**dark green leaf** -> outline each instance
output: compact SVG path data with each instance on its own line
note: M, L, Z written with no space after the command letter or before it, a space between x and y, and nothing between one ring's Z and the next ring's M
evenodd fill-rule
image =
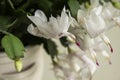
M80 5L78 1L76 0L69 0L68 3L68 4L70 8L70 10L72 14L72 16L76 17L78 9L80 8Z
M52 2L51 2L48 0L39 0L38 2L38 6L44 10L44 11L48 13L50 10L52 6Z
M44 47L47 52L51 57L53 60L55 56L57 56L58 53L56 44L51 40L46 40L45 44L44 42Z
M3 30L7 30L8 28L7 24L8 26L11 22L11 18L6 16L0 16L0 29Z
M65 47L68 47L70 43L67 39L67 37L64 37L60 38L60 40L61 44Z

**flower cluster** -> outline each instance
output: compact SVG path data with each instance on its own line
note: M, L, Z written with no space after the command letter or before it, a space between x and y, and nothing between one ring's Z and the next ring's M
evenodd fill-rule
M59 38L63 36L69 35L71 33L67 32L69 28L70 24L70 20L69 17L66 12L67 12L64 7L61 14L61 17L59 16L56 18L52 16L48 19L50 20L48 21L46 16L45 15L41 10L37 10L35 13L35 16L28 16L28 18L38 27L33 27L33 26L31 23L28 28L28 32L29 32L34 35L37 36L46 38L50 39L48 38Z
M72 51L72 52L67 53L69 54L64 53L66 54L62 54L58 55L58 59L60 60L56 61L58 62L53 64L54 68L53 69L57 78L61 80L61 79L64 80L81 80L88 79L92 79L92 76L96 70L96 66L93 62L93 61L89 59L86 55L76 51Z
M106 32L113 27L119 26L119 18L120 20L119 16L120 10L117 9L113 7L114 6L110 3L103 2L103 5L99 4L99 0L93 1L95 0L91 0L92 6L88 9L83 8L83 6L81 6L82 8L78 10L77 16L77 20L71 17L71 19L73 19L73 21L71 29L69 31L75 35L76 39L76 44L84 51L88 50L91 54L96 62L97 65L99 65L97 60L96 55L97 52L101 52L105 58L107 58L109 61L110 64L111 62L109 58L109 57L108 53L105 50L106 44L109 47L111 52L113 53L113 49L110 42L109 38L105 35Z
M35 25L31 24L28 26L28 32L32 34L33 35L46 38L48 39L55 38L60 38L64 36L66 36L73 40L76 45L85 53L87 52L85 51L89 51L98 66L99 64L96 57L98 52L101 53L111 64L108 53L105 49L107 47L109 47L111 52L112 53L113 53L113 49L109 39L106 35L106 32L110 29L117 26L119 27L120 25L120 10L116 8L109 2L107 2L101 1L102 4L99 3L99 0L90 0L91 5L87 8L84 7L85 4L81 5L77 12L77 19L71 16L71 15L70 11L65 9L65 6L63 9L60 16L55 17L51 16L48 21L47 18L43 12L44 11L38 10L36 11L34 16L29 16L28 14L28 17L34 24ZM58 57L59 61L54 63L54 71L57 72L56 75L63 80L78 80L81 78L83 78L83 73L84 75L85 76L91 78L91 75L95 72L96 68L96 65L85 55L80 54L82 53L76 52L71 52L67 54L58 55ZM59 71L61 71L63 75L57 75L58 72ZM82 61L83 64L79 64L79 61ZM78 61L74 61L74 59L78 59Z

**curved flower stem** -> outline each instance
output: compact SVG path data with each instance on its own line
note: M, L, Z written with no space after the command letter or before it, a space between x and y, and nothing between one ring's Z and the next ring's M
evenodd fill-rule
M7 29L8 28L14 25L18 20L17 17L11 24L7 25Z
M8 0L8 2L13 10L15 10L15 8L11 0Z
M0 29L0 33L1 32L4 34L8 35L12 34L8 32Z

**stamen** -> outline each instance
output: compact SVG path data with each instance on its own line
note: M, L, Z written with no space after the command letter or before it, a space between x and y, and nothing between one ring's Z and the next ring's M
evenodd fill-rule
M72 34L68 32L67 31L66 35L69 41L73 42L74 44L76 41L76 37Z
M99 64L96 57L96 53L93 49L89 49L90 53L91 53L92 57L95 61L97 66L99 66Z
M80 43L76 41L76 45L79 47L80 47Z
M113 54L113 49L111 43L110 45L110 41L107 36L103 34L101 37L103 41L104 41L106 45L110 47L110 50Z
M108 60L109 64L113 64L112 63L109 57L105 58Z
M96 65L99 66L99 64L97 60L96 61Z
M110 62L109 60L109 64L112 64L111 60Z
M110 50L113 54L113 49L111 44L109 42L108 44L110 48Z
M112 64L110 58L109 54L105 51L102 51L102 55L104 56L107 61L108 59L109 64Z
M113 64L112 63L109 57L106 57L106 59L107 59L109 64Z

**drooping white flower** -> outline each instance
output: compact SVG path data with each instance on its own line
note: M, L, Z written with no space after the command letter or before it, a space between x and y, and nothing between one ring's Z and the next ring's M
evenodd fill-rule
M59 60L54 66L53 70L54 70L57 77L63 80L80 80L78 79L84 80L84 78L89 79L90 79L96 70L97 67L92 60L88 58L85 54L82 54L78 52L72 52L68 54L59 54L58 56Z
M28 32L32 34L33 35L46 38L59 38L63 36L70 35L70 34L71 33L67 32L70 24L70 22L67 14L65 8L63 8L61 15L62 16L59 16L56 18L52 16L48 19L50 20L47 20L47 18L45 14L42 12L44 11L38 10L37 9L34 16L27 16L35 25L35 26L32 24L31 23L28 27Z
M111 4L113 3L107 2L103 2L103 7L102 14L101 14L105 21L107 26L106 27L106 31L107 31L112 28L116 26L119 26L118 24L120 23L118 21L117 23L116 17L117 19L120 15L120 10L116 8Z
M85 29L90 36L90 37L94 38L100 35L101 34L102 34L115 26L120 26L120 16L119 18L120 14L120 10L116 8L112 5L113 4L109 2L105 2L102 0L101 1L103 4L102 5L98 2L101 0L90 0L91 4L90 6L92 6L88 9L82 8L78 10L77 17L77 21L79 24L80 25Z
M94 8L90 13L90 14L87 18L86 16L85 23L85 28L90 36L92 37L96 37L101 34L101 33L105 31L106 27L106 24L104 20L101 15L102 7L103 6L101 6Z
M102 10L102 6L97 6L99 7L94 7L96 8L91 9L88 11L78 10L77 19L78 22L81 26L82 24L82 26L87 32L91 37L96 37L101 34L101 33L105 31L106 27L106 24L101 14Z
M87 10L83 9L83 8L78 10L77 16L77 20L74 19L74 20L71 26L72 26L74 27L70 27L69 30L71 33L75 35L76 39L76 43L80 48L81 49L84 51L89 51L91 54L93 58L96 62L97 65L99 65L97 59L97 54L98 52L102 54L109 62L110 63L112 62L110 61L108 53L105 50L106 44L109 47L111 52L113 52L113 49L110 43L110 41L106 35L105 37L105 32L112 28L114 25L115 27L115 23L113 19L115 16L115 14L119 15L117 14L120 12L115 9L113 10L117 13L111 12L114 7L109 3L104 3L103 5L99 4L99 0L96 0L96 3L95 1L94 3L95 0L92 0L90 1L93 2L91 6L93 6L89 9L85 9ZM116 20L119 21L119 19Z
M82 32L82 29L78 27L70 27L71 31L70 29L69 31L76 36L76 43L81 50L85 51L89 51L89 52L93 58L97 65L99 65L97 58L97 53L101 53L105 58L108 58L106 59L110 62L108 63L111 63L110 59L107 52L106 53L105 48L107 48L107 45L109 47L111 52L113 52L112 45L111 47L110 40L106 37L108 36L106 36L103 34L102 34L95 38L91 38L84 30ZM107 57L106 55L107 53Z

